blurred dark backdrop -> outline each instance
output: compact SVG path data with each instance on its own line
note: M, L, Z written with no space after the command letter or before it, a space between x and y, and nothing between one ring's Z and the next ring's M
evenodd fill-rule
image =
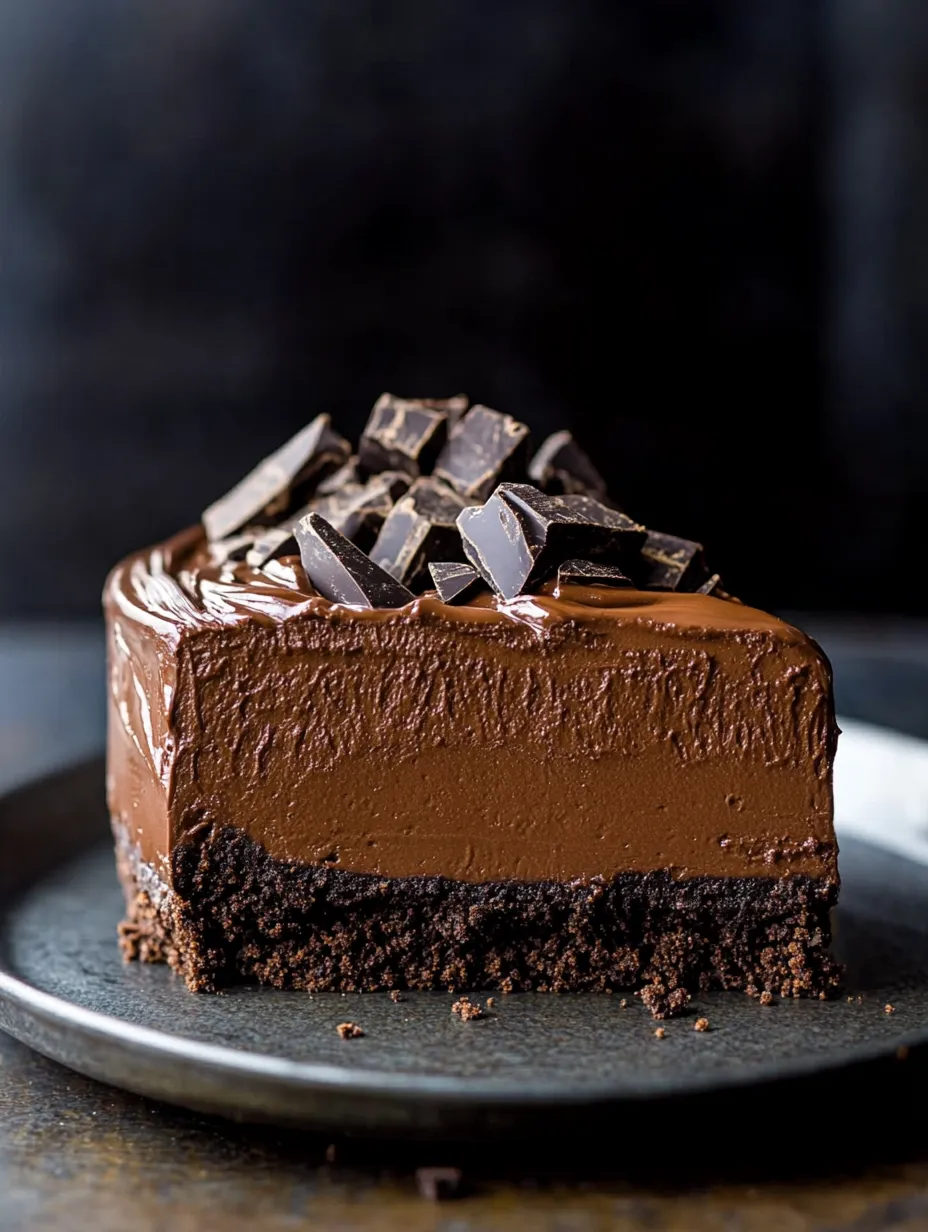
M928 611L922 556L928 450L919 366L927 338L928 240L928 8L922 0L356 0L3 0L0 24L0 617L94 614L105 569L121 554L195 519L201 507L313 414L329 409L345 432L357 432L378 392L468 394L548 429L568 424L590 445L623 504L644 521L704 540L731 587L761 605Z

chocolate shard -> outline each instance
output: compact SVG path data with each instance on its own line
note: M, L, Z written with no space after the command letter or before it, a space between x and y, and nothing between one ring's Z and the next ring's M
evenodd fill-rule
M715 573L710 576L705 582L695 588L695 592L710 595L715 595L720 594L724 597L725 593L721 588L721 578L719 574Z
M705 563L703 546L699 543L660 532L648 530L637 567L636 580L643 589L693 591L709 579L709 572Z
M558 569L558 586L576 585L594 587L632 587L634 584L631 578L616 565L602 564L585 560L569 560L560 565Z
M384 471L399 471L416 478L431 471L447 440L448 417L446 412L426 404L425 400L407 400L385 392L378 400L362 435L359 447L359 467L365 474L375 474Z
M607 508L588 496L550 497L530 485L502 484L483 508L467 508L458 521L468 560L500 596L510 600L538 586L567 560L587 560L619 564L635 555L647 532L625 515Z
M481 405L473 407L453 429L446 445L435 466L434 475L453 488L466 500L474 503L486 501L496 486L505 480L520 480L525 476L530 443L530 433L527 427L513 418Z
M413 594L379 567L363 552L337 531L318 513L310 512L296 524L295 534L304 568L310 581L319 594L333 602L361 608L399 608L413 601Z
M271 560L287 555L295 554L298 550L294 532L294 527L300 516L304 516L309 511L304 509L296 518L287 520L276 527L267 528L255 539L246 556L247 563L255 568L261 568Z
M324 414L319 416L260 464L225 495L208 507L201 516L209 540L222 539L250 524L271 522L306 500L323 477L338 469L350 455L350 444L332 430L330 416Z
M600 498L607 497L607 484L586 453L577 443L570 431L561 431L550 436L542 445L534 457L529 467L529 477L536 486L551 495L584 494Z
M439 597L445 604L459 604L468 601L483 589L485 584L483 579L473 567L467 564L450 562L435 562L428 566Z
M209 544L209 552L212 563L220 567L225 565L239 563L245 560L258 532L252 531L244 531L240 533Z
M375 475L362 487L347 487L342 491L315 503L315 511L319 513L338 530L364 551L369 552L375 543L386 519L392 511L396 500L406 492L410 485L409 477L399 472L391 471Z
M464 560L464 551L456 521L465 504L455 492L433 478L418 479L391 510L371 551L371 557L383 570L414 590L429 583L428 565L433 561Z
M362 485L364 480L359 469L357 455L352 455L340 468L322 480L317 486L315 495L319 497L327 496L341 491L351 485Z

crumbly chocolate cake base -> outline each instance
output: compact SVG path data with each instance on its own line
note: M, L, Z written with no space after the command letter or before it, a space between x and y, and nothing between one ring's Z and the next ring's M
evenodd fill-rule
M692 992L734 988L756 995L827 997L840 987L840 969L830 955L829 912L837 897L837 885L806 877L673 879L668 873L628 874L590 883L512 882L474 884L431 877L394 879L276 861L243 833L227 828L204 844L183 846L174 853L171 890L122 843L118 862L128 904L128 917L119 930L126 959L169 963L194 991L212 991L234 983L255 982L281 988L347 992L401 989L604 991L643 986L642 999L658 1018L683 1010Z

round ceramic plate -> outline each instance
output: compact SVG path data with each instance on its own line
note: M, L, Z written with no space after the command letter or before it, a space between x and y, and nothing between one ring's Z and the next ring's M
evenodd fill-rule
M567 1124L626 1101L741 1085L843 1065L928 1039L928 867L852 837L842 847L843 892L837 918L839 955L848 967L847 995L834 1002L782 1002L770 1009L736 993L700 997L691 1016L665 1024L665 1038L633 997L545 995L498 996L485 1019L463 1023L449 1011L453 998L444 994L408 994L397 1004L384 995L322 995L243 988L219 996L193 995L165 968L122 964L114 936L121 910L102 796L103 770L99 762L45 780L0 801L0 904L0 1026L48 1056L92 1077L155 1098L239 1119L345 1130L484 1133ZM342 1042L335 1027L349 1019L364 1029L364 1037ZM709 1032L693 1031L695 1013L709 1017Z

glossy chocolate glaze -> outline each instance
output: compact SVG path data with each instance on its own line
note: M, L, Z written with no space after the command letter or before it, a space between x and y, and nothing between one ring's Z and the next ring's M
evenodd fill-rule
M829 664L810 638L768 614L711 596L571 587L505 603L485 594L463 606L446 606L432 593L397 611L353 610L315 596L295 557L257 569L244 564L220 565L196 528L118 565L105 591L110 653L109 797L115 824L167 880L167 858L175 844L202 840L223 824L241 828L276 858L392 877L439 875L478 883L511 879L569 881L665 867L675 875L837 877L830 776L836 740Z

